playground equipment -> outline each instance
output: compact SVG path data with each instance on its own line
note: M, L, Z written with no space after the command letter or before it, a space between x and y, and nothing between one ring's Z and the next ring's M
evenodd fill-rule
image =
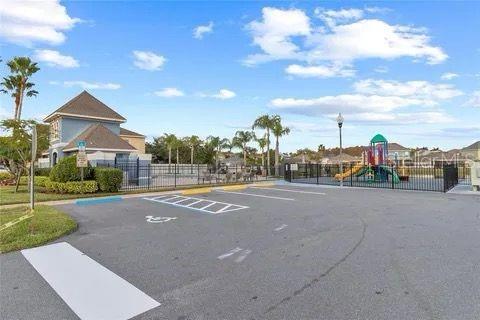
M361 170L364 166L362 164L358 164L347 170L343 173L339 173L335 175L335 179L339 182L342 178L343 179L347 178Z
M388 141L383 135L377 134L370 140L370 145L364 154L364 163L366 159L366 164L356 175L357 177L364 176L366 177L368 182L387 182L390 175L392 178L394 183L399 183L400 179L396 171L392 167L388 165Z

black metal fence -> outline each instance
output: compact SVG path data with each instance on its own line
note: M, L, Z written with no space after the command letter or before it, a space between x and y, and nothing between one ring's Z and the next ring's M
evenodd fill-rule
M441 167L398 167L394 165L372 166L357 164L343 164L342 168L337 164L285 164L285 180L292 182L300 183L330 185L356 187L365 187L410 190L446 192L459 183L459 169L454 165L444 165Z
M176 165L178 164L142 164L138 162L120 162L108 167L114 167L123 171L122 190L144 190L168 188L174 188L186 186L194 186L236 183L245 183L263 181L274 178L275 169L272 167L267 173L267 169L260 166L223 166L219 167L203 164L196 164L192 165L184 164ZM283 169L281 173L283 176Z

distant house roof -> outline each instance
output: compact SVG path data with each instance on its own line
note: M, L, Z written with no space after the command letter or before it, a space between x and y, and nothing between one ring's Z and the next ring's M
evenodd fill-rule
M135 132L121 127L120 130L120 136L125 136L140 137L144 137L146 136Z
M361 158L357 157L354 157L348 154L344 153L342 153L342 156L338 155L331 157L326 157L323 159L327 160L328 163L332 163L349 162L354 162L359 160Z
M96 150L119 151L135 151L136 149L127 142L119 137L109 129L104 126L100 124L93 124L84 131L66 145L63 150L66 151L72 151L77 150L77 141L86 141L86 150Z
M408 151L409 149L397 143L388 143L388 150L395 150L404 151Z
M462 149L463 150L480 150L480 141L478 141Z
M44 120L45 122L49 122L56 116L62 115L85 118L90 118L122 122L126 122L126 119L109 107L86 91L84 91L66 103L61 107L49 115Z

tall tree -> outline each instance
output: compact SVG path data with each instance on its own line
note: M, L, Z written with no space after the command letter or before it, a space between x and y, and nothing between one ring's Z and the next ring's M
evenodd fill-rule
M216 151L215 156L215 164L216 168L218 168L218 164L219 154L230 142L228 139L224 138L223 139L217 136L209 136L208 138L207 136L207 141L215 150Z
M4 77L2 82L0 84L2 87L1 92L6 93L10 93L14 100L14 120L20 120L22 111L24 97L34 97L38 95L38 91L32 89L36 84L29 82L30 77L35 73L40 70L36 63L31 61L30 57L15 57L6 64L10 69L11 75Z
M195 135L193 135L191 136L186 138L186 141L188 145L190 148L191 153L190 156L190 160L192 166L194 163L194 152L196 147L200 145L201 141L199 137Z
M261 152L261 156L262 166L265 167L265 149L267 142L265 133L262 138L255 137L255 139L260 148Z
M0 124L0 129L8 134L0 137L0 162L2 162L8 167L9 171L15 175L16 179L16 192L18 189L19 181L22 174L28 170L29 163L31 162L31 134L33 125L37 127L37 152L36 157L40 156L42 152L48 149L48 139L49 129L48 125L39 124L32 120L22 120L20 121L11 119L9 120L3 120Z
M243 154L244 166L248 165L247 164L247 143L250 142L253 138L253 133L249 131L237 131L232 141L234 146L237 146L242 149Z
M165 132L164 137L164 141L167 146L168 150L168 156L169 172L170 170L172 155L172 150L175 146L178 139L177 138L174 134L166 134Z
M272 128L275 121L275 117L273 116L266 115L262 115L255 120L252 126L252 130L254 130L257 128L264 129L266 130L267 150L267 174L270 174L270 131Z
M279 140L281 136L288 135L290 132L290 128L286 127L283 126L281 122L281 117L277 115L278 116L274 116L274 122L272 128L272 132L276 139L275 146L275 175L279 176Z

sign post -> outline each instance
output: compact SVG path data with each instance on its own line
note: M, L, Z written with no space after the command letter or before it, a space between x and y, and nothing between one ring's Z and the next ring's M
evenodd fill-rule
M34 164L36 159L37 147L37 136L36 125L33 125L31 139L32 139L31 144L31 152L30 173L30 208L33 212L34 208Z
M88 166L88 161L86 153L86 141L81 140L77 142L78 153L77 154L77 162L76 160L77 167L79 167L81 171L81 180L83 183L84 177L84 170L83 168Z

